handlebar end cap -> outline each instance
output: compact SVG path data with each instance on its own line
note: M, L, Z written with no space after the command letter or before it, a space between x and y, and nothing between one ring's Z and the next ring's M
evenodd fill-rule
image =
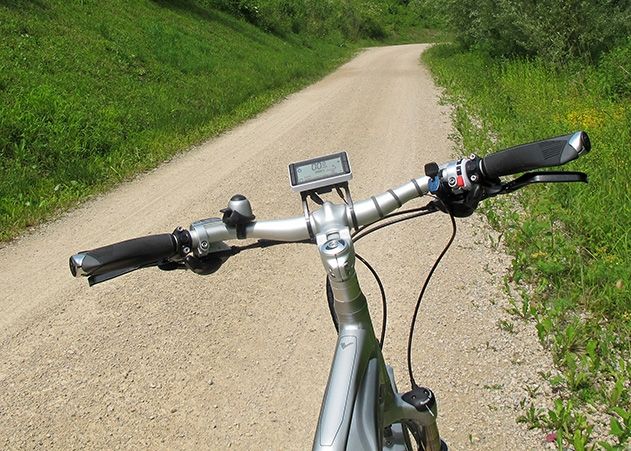
M74 255L69 258L69 266L71 274L75 277L85 276L89 275L83 270L83 261L87 254L79 253Z
M591 143L590 139L588 135L585 131L578 131L572 135L568 141L568 145L572 147L577 153L576 159L577 158L586 154L591 150Z

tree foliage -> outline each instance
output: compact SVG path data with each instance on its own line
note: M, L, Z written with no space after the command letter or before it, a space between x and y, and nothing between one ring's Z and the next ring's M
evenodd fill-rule
M446 23L437 8L438 3L430 0L177 0L212 5L244 19L262 29L282 37L293 35L300 35L321 38L339 38L344 40L373 39L379 40L396 35L401 31L418 27L423 28L442 28Z
M441 4L451 26L454 30L460 43L467 48L477 48L485 50L493 56L515 56L540 57L545 60L557 64L562 64L578 59L582 62L596 62L603 54L623 43L631 32L631 0L441 0Z

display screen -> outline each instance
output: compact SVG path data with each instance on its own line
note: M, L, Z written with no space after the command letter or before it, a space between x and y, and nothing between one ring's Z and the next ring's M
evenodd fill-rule
M301 165L297 165L295 169L296 173L297 181L299 184L343 174L346 172L343 166L341 157L337 155L337 157L326 160L317 161Z
M302 193L312 191L322 193L330 191L332 187L341 185L347 183L352 177L352 173L346 152L338 153L311 159L295 163L289 165L290 184L293 191Z

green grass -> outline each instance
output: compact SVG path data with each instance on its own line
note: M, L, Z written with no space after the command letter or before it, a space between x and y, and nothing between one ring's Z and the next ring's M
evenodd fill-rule
M586 130L592 139L593 151L564 169L586 171L591 179L588 185L556 185L529 187L516 196L522 207L518 209L504 198L483 207L492 223L505 232L506 241L514 256L512 277L518 283L525 283L530 289L524 291L523 306L514 306L519 316L535 320L541 341L551 349L556 364L562 369L562 375L552 381L558 391L555 407L538 415L535 405L530 412L530 423L556 432L558 442L582 450L585 445L624 450L630 435L631 341L631 185L629 181L631 140L631 99L612 93L603 67L584 67L579 70L555 71L538 61L494 60L479 52L466 52L453 44L433 47L424 57L439 83L446 87L451 102L455 105L454 122L466 152L485 153L509 146L579 130ZM592 424L584 413L594 408L607 414L608 424ZM608 443L596 444L593 428L609 434Z
M221 12L230 9L231 2L202 0L77 1L47 0L8 0L0 3L0 196L0 241L11 239L28 226L36 224L87 197L165 160L175 153L212 136L252 116L290 93L331 71L369 41L361 41L364 19L375 26L382 26L364 12L372 4L335 2L335 12L343 8L358 16L323 18L321 24L309 22L312 33L294 33L284 28L289 16L281 14L281 2L268 2L269 18L259 11L250 21L270 23L284 33L265 31L244 19L243 11ZM315 18L303 17L295 12L290 29ZM311 13L326 14L323 8ZM346 35L335 28L344 28Z

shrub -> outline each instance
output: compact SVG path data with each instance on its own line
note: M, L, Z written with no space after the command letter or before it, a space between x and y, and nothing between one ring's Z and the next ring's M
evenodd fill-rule
M493 56L537 56L558 65L566 64L578 58L581 62L595 62L605 53L625 41L631 30L631 2L627 0L563 0L543 0L535 2L528 0L442 0L443 7L460 43L467 48L478 48L486 51Z
M604 56L599 66L598 74L600 82L605 94L614 97L618 97L631 96L631 38L626 44L616 48Z

